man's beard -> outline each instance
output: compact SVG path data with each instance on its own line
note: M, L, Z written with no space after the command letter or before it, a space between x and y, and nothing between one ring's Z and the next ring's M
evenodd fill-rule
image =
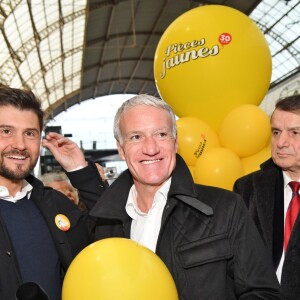
M3 159L3 152L2 155L2 159L0 162L0 176L10 180L20 180L24 179L31 173L35 166L37 162L38 158L34 161L33 162L30 156L27 152L14 151L9 153L5 153L5 155L15 155L20 154L18 155L23 155L28 158L29 156L30 160L30 164L28 168L24 169L22 168L25 166L21 165L17 166L14 170L11 169L6 166Z

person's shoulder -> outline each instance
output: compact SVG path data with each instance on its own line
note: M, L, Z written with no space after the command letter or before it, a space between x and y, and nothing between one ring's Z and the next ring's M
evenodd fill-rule
M44 199L47 199L47 201L52 201L54 205L55 205L59 208L61 208L69 210L69 209L72 210L75 208L77 208L77 205L72 202L68 197L61 192L54 189L52 187L44 186L43 189L44 190L43 195Z
M239 183L244 182L246 183L251 182L254 180L259 180L262 178L266 178L274 176L276 174L282 170L277 166L276 166L271 158L261 164L259 169L243 176L236 180L238 181L235 182Z
M212 186L198 185L198 190L199 200L207 205L212 208L214 218L214 222L220 226L220 228L226 228L229 224L228 222L233 218L242 213L242 211L246 211L246 208L242 198L240 195L232 191Z
M212 195L216 195L229 196L235 196L233 192L227 189L215 186L211 186L200 184L196 184L197 187L199 192L203 194Z
M248 184L248 183L253 181L256 177L259 177L264 176L264 172L260 169L260 170L255 171L245 175L241 177L236 180L235 185L238 183L241 184L241 183Z
M215 204L227 206L231 204L235 204L241 201L241 196L236 193L232 191L225 189L213 186L201 185L197 185L199 197L199 201L200 200L210 205L215 206Z

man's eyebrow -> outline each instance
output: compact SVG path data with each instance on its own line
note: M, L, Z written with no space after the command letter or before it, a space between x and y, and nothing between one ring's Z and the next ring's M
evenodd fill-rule
M29 131L35 131L39 132L39 129L35 128L27 128L24 130Z
M273 127L272 125L271 130L278 130L280 129L274 126Z
M0 128L14 128L12 125L0 124Z
M300 126L293 126L295 127L291 127L287 128L288 131L299 130L300 130ZM282 129L280 129L274 126L273 127L272 125L271 130L277 130L282 131Z
M300 126L294 126L296 127L292 127L288 128L288 131L299 130L300 130Z

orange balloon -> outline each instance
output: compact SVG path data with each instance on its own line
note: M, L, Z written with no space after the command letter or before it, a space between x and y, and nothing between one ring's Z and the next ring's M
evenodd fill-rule
M216 147L220 146L219 138L216 132L205 122L196 118L190 117L184 117L177 120L178 144L178 152L182 157L188 165L192 166L196 164L196 160L208 150Z
M223 188L229 190L233 190L233 185L237 179L241 177L244 173L243 166L240 158L232 151L228 149L220 147L212 149L208 151L200 157L197 161L195 166L194 173L195 182L201 184Z

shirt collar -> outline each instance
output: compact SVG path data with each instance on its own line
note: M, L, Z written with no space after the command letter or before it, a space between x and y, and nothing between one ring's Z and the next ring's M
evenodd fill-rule
M138 214L141 216L145 216L148 214L143 212L138 208L137 201L137 193L135 185L133 185L130 190L125 208L127 213L132 219L136 219ZM152 209L154 207L158 200L159 201L167 201L167 196L170 188L171 182L171 176L155 194L152 205Z
M31 193L33 188L31 184L30 184L25 180L23 180L23 185L21 191L17 192L15 196L14 197L9 195L9 192L6 186L0 186L0 197L3 201L4 200L16 203L19 200L27 196L29 197Z
M289 183L289 182L294 181L296 180L293 180L288 176L286 172L283 171L283 178L284 184L284 188L288 188L287 187Z

